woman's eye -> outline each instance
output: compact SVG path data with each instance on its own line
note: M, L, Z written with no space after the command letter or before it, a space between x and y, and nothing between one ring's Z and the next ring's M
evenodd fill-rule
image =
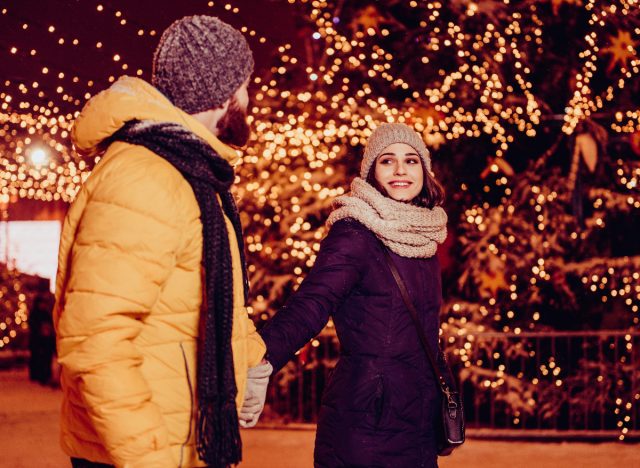
M418 164L419 162L419 160L417 159L408 159L407 162L409 164Z

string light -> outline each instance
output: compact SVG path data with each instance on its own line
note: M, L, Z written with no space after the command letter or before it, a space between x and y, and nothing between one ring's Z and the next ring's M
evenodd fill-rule
M26 198L44 201L61 201L69 202L73 200L79 188L89 175L92 164L87 163L70 150L69 136L73 115L54 117L49 109L42 107L38 109L38 115L0 112L0 147L5 155L0 156L0 167L3 167L3 175L0 179L0 194L12 197ZM30 147L35 144L40 145L27 157ZM45 148L49 155L46 161L43 157ZM15 139L18 132L23 134L23 138Z
M615 112L615 121L611 125L611 129L616 132L621 133L631 133L635 132L640 131L640 111L628 111L624 112Z
M590 85L593 77L598 70L597 58L600 47L598 30L605 29L609 19L616 16L616 9L610 10L607 5L602 5L599 10L594 0L587 0L585 8L592 13L588 23L594 28L585 38L588 47L580 53L580 57L584 62L582 69L575 77L576 81L576 89L566 109L565 122L563 129L565 133L572 134L579 122L589 117L595 112L603 108L606 102L613 100L616 88L621 90L625 87L626 81L637 75L640 70L640 61L636 58L632 59L628 70L623 66L620 71L621 75L615 86L611 85L601 95L595 96ZM637 8L637 2L629 2L620 12L624 17L630 14L630 8ZM607 14L608 9L611 14Z
M304 51L287 43L279 47L277 61L265 76L254 77L255 101L250 119L255 133L237 168L236 193L241 201L254 290L259 292L249 309L255 317L267 318L270 304L296 288L314 262L326 230L322 221L334 197L344 194L357 166L355 156L379 122L406 122L418 130L431 147L486 138L490 141L492 162L482 190L503 200L497 207L482 203L463 210L463 228L471 239L493 236L483 247L487 266L492 260L504 270L512 270L508 253L534 241L521 235L535 233L537 243L515 274L500 275L498 266L481 286L487 295L476 303L457 301L451 305L451 320L442 325L452 344L461 341L454 351L466 368L483 366L482 358L472 362L478 335L487 331L488 319L496 329L517 335L544 327L540 304L521 307L530 297L542 297L540 290L567 274L577 274L586 292L605 300L622 299L638 324L640 293L637 259L624 259L629 265L595 264L565 265L563 254L543 238L556 230L554 226L568 201L548 180L518 190L500 162L516 142L538 137L549 110L536 89L531 55L542 52L548 32L539 6L529 1L522 8L504 0L493 21L479 20L483 12L481 2L467 2L461 21L451 21L445 1L409 1L417 26L409 32L379 10L375 2L367 6L346 26L337 5L321 0L289 2L308 12L313 28L306 33ZM123 50L113 50L103 37L77 39L57 25L20 21L22 33L0 53L23 58L38 67L37 79L7 79L0 97L1 197L71 202L97 161L84 161L72 151L68 133L82 103L128 69L143 77L146 68L138 68ZM607 108L637 76L640 61L633 57L598 94L593 77L601 70L602 50L608 45L604 33L639 6L637 1L621 1L618 8L584 0L591 28L578 58L582 62L562 118L564 134L571 135L580 122ZM47 32L50 41L69 51L87 50L104 55L105 70L77 71L69 64L61 65L34 48L24 47L19 41L36 30ZM134 40L151 40L158 32L106 3L97 3L92 14L119 27ZM638 193L625 193L621 198L610 192L588 194L596 214L587 221L602 230L608 225L604 210L613 206L632 211L640 208ZM630 133L640 130L640 110L617 111L609 127L616 133ZM551 358L541 366L533 384L540 385L544 376L557 388L565 385L561 367ZM619 161L616 174L621 190L636 190L640 169ZM498 364L496 375L482 377L482 386L495 389L513 383L504 364ZM492 231L503 222L521 216L533 228L521 230L512 222L504 233ZM240 9L231 3L208 1L206 5L226 14L239 14ZM37 147L47 148L49 161L36 163L28 152ZM267 38L245 24L237 26L249 37L266 44ZM410 38L406 50L392 50L387 41ZM575 244L585 241L585 234L576 232L568 237ZM255 275L267 265L281 270L268 275ZM526 413L523 408L513 414L513 424L519 424ZM516 194L525 200L524 209L512 202ZM298 76L305 77L303 86L290 86ZM498 351L489 357L498 362L506 356ZM534 407L534 398L525 398L525 407ZM598 276L579 274L582 269ZM465 182L460 190L470 191ZM6 7L1 14L12 15Z
M9 315L3 316L0 322L0 350L9 346L12 341L19 337L23 337L28 327L28 317L27 296L22 292L23 287L21 279L15 271L2 269L0 273L2 280L0 283L0 300L5 303L5 307L14 312Z

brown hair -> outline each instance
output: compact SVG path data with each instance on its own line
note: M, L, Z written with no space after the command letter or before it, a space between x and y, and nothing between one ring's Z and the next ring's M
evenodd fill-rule
M423 187L419 194L413 199L407 202L414 205L431 209L437 206L441 206L444 202L445 196L445 191L441 184L427 171L422 160L421 165L423 172ZM378 161L377 156L367 176L366 181L385 196L390 198L386 190L378 182L375 177L375 171Z

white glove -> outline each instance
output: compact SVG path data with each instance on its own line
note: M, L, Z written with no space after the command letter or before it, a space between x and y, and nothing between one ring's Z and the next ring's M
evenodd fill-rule
M269 377L273 371L272 365L267 361L256 366L248 369L248 376L244 401L239 416L239 423L242 428L250 428L255 426L264 408Z

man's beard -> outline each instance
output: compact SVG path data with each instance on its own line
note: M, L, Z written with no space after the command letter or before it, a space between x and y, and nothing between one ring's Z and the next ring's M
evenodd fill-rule
M250 135L250 127L247 122L247 111L240 108L235 96L231 100L226 114L220 120L217 125L218 133L218 138L223 142L232 146L238 147L242 147L246 145Z

